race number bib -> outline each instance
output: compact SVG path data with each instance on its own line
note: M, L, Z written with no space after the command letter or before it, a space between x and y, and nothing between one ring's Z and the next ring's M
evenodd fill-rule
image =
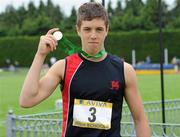
M111 124L112 110L112 103L105 102L99 101L89 100L75 99L74 102L73 119L73 126L88 128L103 129L107 130L111 128Z

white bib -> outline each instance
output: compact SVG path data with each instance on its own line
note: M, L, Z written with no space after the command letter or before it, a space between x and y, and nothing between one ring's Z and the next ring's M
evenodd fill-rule
M112 103L99 101L89 100L75 99L74 102L73 119L73 126L88 128L103 129L107 130L111 128L111 124L112 110Z

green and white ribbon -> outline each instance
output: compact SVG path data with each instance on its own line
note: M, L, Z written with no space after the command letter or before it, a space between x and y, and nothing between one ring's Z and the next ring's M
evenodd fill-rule
M93 55L90 55L84 51L82 50L80 50L82 49L71 42L65 37L63 35L60 31L57 31L53 33L53 35L56 39L57 40L59 41L58 44L64 51L66 53L69 55L73 54L74 53L80 53L86 57L89 58L99 58L103 56L106 52L104 49L100 51L95 55L91 56Z

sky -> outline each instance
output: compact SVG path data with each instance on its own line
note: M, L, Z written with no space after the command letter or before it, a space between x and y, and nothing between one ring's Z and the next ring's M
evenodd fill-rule
M62 10L67 16L71 14L70 13L73 5L77 9L82 3L89 2L89 0L50 0L54 3L52 4L58 5L60 6ZM26 8L28 4L30 1L33 1L36 7L37 5L38 7L40 0L0 0L0 13L5 11L5 9L7 5L13 5L13 7L17 9L20 6L24 5ZM175 1L176 0L163 0L167 2L166 3L172 7ZM112 4L112 7L115 7L117 2L117 0L111 0ZM109 0L105 0L105 4L106 6L108 2L109 2ZM101 4L102 0L96 0L94 1L99 2L100 2ZM45 3L48 1L46 0L41 0ZM146 0L142 0L144 1Z

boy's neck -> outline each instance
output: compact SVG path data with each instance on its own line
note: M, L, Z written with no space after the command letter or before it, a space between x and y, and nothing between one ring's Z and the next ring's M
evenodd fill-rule
M86 59L90 61L97 62L99 62L105 59L107 55L107 51L104 55L99 58L88 58L82 54L81 55Z

